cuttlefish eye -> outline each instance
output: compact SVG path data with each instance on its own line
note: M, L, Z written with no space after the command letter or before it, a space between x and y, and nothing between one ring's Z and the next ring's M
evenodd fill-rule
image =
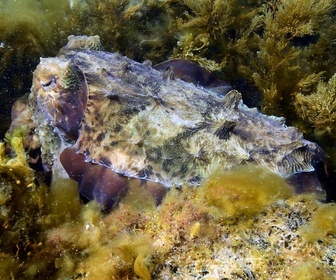
M51 90L55 88L56 88L57 84L57 80L55 76L51 76L51 78L49 80L45 81L40 81L40 83L43 89L47 91Z

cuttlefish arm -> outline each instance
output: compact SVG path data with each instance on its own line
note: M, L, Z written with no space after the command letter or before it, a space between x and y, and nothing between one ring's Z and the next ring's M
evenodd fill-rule
M232 88L229 84L222 80L215 77L215 75L205 69L196 63L185 59L173 59L157 64L153 68L159 71L167 71L167 69L171 69L175 78L206 88L213 91L224 95L229 92Z
M150 181L146 181L138 179L131 179L119 174L104 166L85 161L85 156L81 154L78 154L74 148L66 148L61 154L60 159L61 163L71 179L75 180L78 184L80 195L86 200L95 200L101 204L103 209L110 210L127 192L130 186L135 187L145 186L147 191L155 200L156 204L160 203L168 189L158 183Z

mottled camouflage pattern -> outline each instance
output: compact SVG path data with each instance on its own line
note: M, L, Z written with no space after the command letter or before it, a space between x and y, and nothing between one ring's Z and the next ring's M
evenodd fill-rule
M163 73L155 70L147 63L138 63L119 54L94 50L99 41L95 36L96 43L87 43L93 37L71 37L68 45L62 49L59 56L55 58L42 59L34 74L34 84L31 92L30 103L42 146L44 160L47 165L52 165L53 159L58 156L64 147L74 146L78 153L84 154L88 161L103 165L120 174L133 178L139 178L159 182L168 187L185 183L198 184L216 168L229 169L239 164L252 163L263 166L284 177L300 172L314 171L313 163L323 160L323 152L316 144L303 139L302 134L296 128L285 126L283 118L265 115L244 105L239 92L232 90L225 96L180 80L173 77L170 69Z

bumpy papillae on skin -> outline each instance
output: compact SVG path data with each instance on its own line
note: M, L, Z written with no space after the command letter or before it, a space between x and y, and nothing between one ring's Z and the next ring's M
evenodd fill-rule
M267 169L284 177L294 176L293 182L299 181L297 174L314 171L314 164L324 159L323 151L315 144L304 139L302 133L293 127L286 127L282 118L263 115L255 109L250 109L242 103L240 93L230 88L226 83L215 78L209 73L194 63L183 60L175 60L155 66L164 73L155 70L147 63L138 63L120 55L88 49L85 43L91 37L80 37L78 42L84 46L76 46L76 37L70 37L71 44L62 49L59 56L55 58L42 59L34 74L34 81L30 98L30 105L32 116L42 147L42 156L46 164L52 165L52 158L60 156L61 162L71 178L79 183L80 193L88 199L95 199L110 208L125 192L130 184L146 185L160 202L164 193L164 187L179 186L185 184L198 185L216 169L229 169L241 164L251 163L263 166ZM317 181L307 189L314 192L321 192L321 185ZM178 78L197 84L185 83ZM306 188L300 186L300 192Z

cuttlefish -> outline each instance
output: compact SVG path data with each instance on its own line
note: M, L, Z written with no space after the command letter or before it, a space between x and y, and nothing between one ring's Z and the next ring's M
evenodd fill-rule
M172 60L153 67L150 62L139 63L119 54L100 51L100 37L70 36L68 44L54 58L42 58L35 71L27 109L33 131L40 145L43 164L48 170L65 169L64 174L78 182L80 194L87 199L95 199L105 207L110 208L128 188L129 184L145 185L159 202L166 190L174 186L188 185L197 186L210 176L213 171L220 169L224 171L239 165L249 164L261 166L270 171L286 178L297 178L298 174L309 174L313 179L316 164L323 161L324 153L318 145L304 139L302 134L297 128L286 126L283 118L263 114L254 108L249 108L244 104L240 93L195 63L181 59ZM307 187L292 185L298 191L324 192L316 179ZM12 123L18 123L17 119Z

